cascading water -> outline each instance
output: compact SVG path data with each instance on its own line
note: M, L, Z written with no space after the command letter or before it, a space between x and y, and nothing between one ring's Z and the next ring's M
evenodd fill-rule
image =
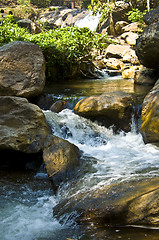
M144 144L141 135L134 130L134 126L132 126L132 131L128 133L121 132L118 134L114 134L111 128L106 128L75 114L70 109L66 109L59 113L54 113L50 111L44 111L47 120L54 134L65 139L78 146L82 152L80 172L81 172L77 182L74 186L69 181L61 185L56 195L54 195L51 184L45 172L41 170L37 173L27 173L7 172L1 173L0 186L1 195L0 202L0 240L56 240L77 239L86 240L117 239L119 238L124 240L128 239L137 240L146 239L157 240L158 230L136 230L129 229L129 231L115 227L110 229L101 230L99 235L92 235L91 231L86 233L80 227L75 225L72 216L62 216L65 220L62 224L53 217L53 208L63 199L70 198L80 193L87 195L92 191L112 183L133 179L140 179L159 176L159 160L159 149L151 144ZM95 232L99 231L95 228Z
M88 12L88 16L87 14L84 18L78 20L75 22L75 26L76 26L81 28L86 27L93 31L96 31L99 23L100 17L101 19L101 15L102 14L98 13L95 15L92 14L92 12Z

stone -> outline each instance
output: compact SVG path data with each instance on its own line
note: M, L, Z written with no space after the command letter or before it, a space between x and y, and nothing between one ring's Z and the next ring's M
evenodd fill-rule
M131 32L126 32L122 34L121 37L121 38L125 39L125 42L130 45L133 46L137 45L136 44L136 41L139 36L137 33Z
M126 69L122 72L122 78L127 79L134 79L135 73L138 68L137 66L131 66L130 68Z
M46 138L43 150L43 157L46 168L46 170L48 175L53 181L55 185L59 185L62 181L66 180L71 177L71 174L73 177L73 172L75 168L79 165L80 151L75 145L71 143L56 136L50 135L49 134L47 138Z
M45 60L42 51L39 46L28 42L16 41L11 43L4 45L0 48L0 95L18 96L27 98L32 97L38 95L42 92L45 85Z
M123 57L123 52L131 48L130 47L130 46L123 45L117 44L110 44L106 50L106 57L109 58L119 58L119 59Z
M147 95L144 100L142 110L142 123L140 131L142 135L145 142L146 143L158 143L159 141L159 80L158 80L155 85L152 89Z
M135 50L134 50L130 48L126 50L123 52L123 57L122 61L125 63L130 63L134 65L139 65L140 64L137 56L136 55Z
M136 71L135 74L134 79L134 83L137 84L142 85L153 86L155 83L159 78L159 73L156 71L151 69L143 68L141 69Z
M159 69L159 29L159 22L155 22L157 23L154 23L145 28L143 32L137 40L136 45L136 54L138 57L141 64L148 68L157 69Z
M143 21L148 25L149 25L157 21L159 21L159 6L156 8L155 8L152 10L146 13L143 17Z
M76 211L76 221L81 224L92 226L104 227L107 225L118 225L122 226L127 225L132 225L150 227L159 227L159 178L155 177L157 178L142 180L127 181L106 186L100 188L86 194L86 192L81 192L77 194L71 198L63 200L59 204L54 207L53 211L56 218L59 218L64 215L70 214Z
M128 22L124 21L119 21L115 23L115 32L117 35L121 35L123 32L122 28L126 26L127 24L128 26Z
M39 26L29 19L22 19L17 22L18 26L26 29L31 33L35 33L36 34L41 32L41 30Z
M119 69L123 70L127 67L126 66L121 60L114 58L109 58L108 60L107 58L106 65L109 69L115 70L119 70Z
M96 120L100 122L107 127L114 125L118 128L122 129L126 131L130 130L130 126L132 114L132 107L133 99L132 95L121 91L122 92L115 92L107 93L97 96L93 96L85 98L81 100L75 105L74 112L79 115L88 118L92 120Z
M133 22L135 23L130 23L130 24L125 26L122 28L122 32L140 32L141 30L139 27L139 23L137 22Z
M46 137L50 132L48 125L46 124L45 117L41 109L37 106L28 102L28 100L24 98L8 96L0 96L0 150L6 150L4 149L20 151L27 153L36 153L42 150L43 144Z
M67 102L63 100L60 100L52 104L52 106L50 108L51 111L54 112L58 113L63 110L67 108L68 107Z

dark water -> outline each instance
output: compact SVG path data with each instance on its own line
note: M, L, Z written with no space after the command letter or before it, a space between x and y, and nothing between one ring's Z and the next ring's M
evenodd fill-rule
M85 162L86 169L78 184L72 189L69 181L61 186L55 196L51 183L42 167L37 171L24 170L23 168L18 169L4 169L1 165L0 173L0 240L67 240L71 239L92 240L121 239L125 240L129 239L136 240L159 240L159 230L140 227L126 226L108 226L102 227L93 225L83 226L78 226L70 216L64 216L63 224L53 217L53 208L60 200L75 194L78 192L83 191L87 192L104 185L108 185L113 182L117 182L125 179L140 178L138 179L159 176L159 149L151 144L145 145L140 134L136 132L132 125L132 131L126 134L122 133L114 135L111 129L108 129L90 121L77 116L70 110L65 110L58 114L52 113L49 111L45 111L45 115L55 134L66 139L75 144L84 152L82 157ZM60 84L54 84L48 85L46 91L54 101L61 99L69 100L72 106L82 97L107 92L120 90L139 95L145 94L148 89L136 88L131 80L124 80L120 78L106 78L99 80L78 81ZM71 134L64 134L66 128ZM1 160L5 158L5 156L1 156ZM89 170L93 167L93 171Z

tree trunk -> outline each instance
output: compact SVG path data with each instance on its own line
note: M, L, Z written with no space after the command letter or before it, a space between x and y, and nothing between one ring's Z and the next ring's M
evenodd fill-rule
M112 11L109 11L108 13L108 17L110 29L110 34L114 36L115 36L115 31L113 18Z

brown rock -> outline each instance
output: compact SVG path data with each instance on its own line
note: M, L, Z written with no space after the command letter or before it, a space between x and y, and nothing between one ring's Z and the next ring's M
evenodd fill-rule
M142 114L142 123L141 128L140 130L144 140L146 143L151 142L158 143L159 141L159 81L157 81L155 85L148 95L145 98L143 103Z
M43 146L44 141L46 137L49 133L49 129L45 121L44 115L41 109L37 106L28 102L25 98L14 97L4 96L0 96L0 149L2 150L6 149L10 149L19 151L27 153L35 153L41 151Z
M49 135L46 140L45 143L43 151L43 157L47 172L49 177L51 177L56 185L59 185L61 181L65 180L71 176L72 172L79 163L80 153L79 148L67 141L55 136L51 135Z
M110 69L115 70L119 70L119 69L123 70L127 67L126 66L121 60L114 58L109 58L106 62L106 66Z
M93 120L97 120L102 121L103 124L108 127L114 125L118 128L125 129L123 130L128 131L130 127L132 108L133 99L131 95L123 92L114 92L112 93L107 93L97 96L93 96L80 100L76 105L74 109L75 113L84 117L89 118Z
M53 104L52 105L50 108L51 111L54 112L58 113L63 110L67 108L67 102L62 100L60 100L58 101Z
M44 57L42 51L39 46L28 42L17 41L2 46L0 49L0 95L20 96L27 97L31 97L40 94L43 90L45 83L45 62Z
M88 194L82 193L77 194L70 199L68 199L62 202L54 208L54 213L57 218L64 214L69 214L73 212L77 212L77 221L84 224L91 224L94 228L94 225L98 226L113 225L136 225L148 227L159 227L159 178L154 178L141 181L137 181L123 182L118 184L114 184L98 189L95 191Z
M117 45L113 44L110 44L107 49L106 52L106 57L109 58L122 58L123 56L123 52L129 49L130 47L128 46L116 44Z
M129 79L134 79L135 73L138 68L137 66L131 66L130 68L126 69L122 72L122 78Z
M133 22L135 23L132 23L123 27L122 30L124 32L140 32L141 30L139 27L139 23L137 22Z

